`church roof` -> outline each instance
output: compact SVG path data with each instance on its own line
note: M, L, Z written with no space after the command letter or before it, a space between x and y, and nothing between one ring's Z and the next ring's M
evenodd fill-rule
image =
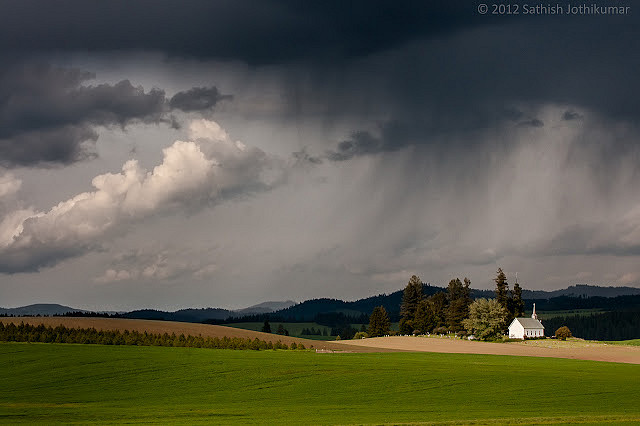
M515 318L514 321L518 321L525 329L544 329L544 327L539 320L531 318Z

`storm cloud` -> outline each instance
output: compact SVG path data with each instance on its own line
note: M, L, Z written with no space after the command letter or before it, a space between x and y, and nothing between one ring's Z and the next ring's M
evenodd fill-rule
M303 3L288 0L248 1L216 1L198 0L186 2L142 0L134 3L118 0L103 4L89 4L80 0L66 0L52 4L27 0L19 2L0 1L0 53L48 52L58 50L104 51L141 50L161 51L177 57L189 56L206 59L237 60L256 65L286 62L299 59L315 60L319 58L361 56L393 47L415 38L441 35L490 21L478 17L473 8L444 1L407 1L400 6L386 1L319 2Z
M67 164L95 157L94 145L98 137L96 127L126 126L133 123L158 123L168 121L167 115L171 108L189 112L211 110L219 100L226 98L215 87L203 88L193 88L187 91L176 93L170 100L166 99L164 91L156 88L146 91L140 86L133 86L129 80L123 80L115 84L86 85L87 82L95 78L95 74L77 69L57 67L45 64L26 64L0 68L0 166L21 166Z
M185 112L200 111L212 109L219 101L226 99L231 99L232 97L228 95L222 95L215 86L207 88L201 87L196 87L186 91L177 93L170 99L169 103L170 109L178 109Z
M0 1L0 58L4 59L0 81L0 190L2 214L0 264L13 301L47 294L79 294L82 301L109 294L108 305L175 305L256 303L262 300L321 297L355 298L399 289L414 272L434 284L445 285L454 276L470 276L475 287L488 288L498 265L511 276L516 270L527 289L558 288L577 283L638 285L640 154L640 57L634 43L640 38L640 16L481 16L476 4L460 2L300 2L277 0L261 2L149 1L96 4L67 0L53 3ZM222 127L248 145L234 142Z

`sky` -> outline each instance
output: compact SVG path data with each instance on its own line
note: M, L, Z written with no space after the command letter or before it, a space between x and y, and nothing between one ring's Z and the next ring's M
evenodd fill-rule
M193 1L155 0L92 2L72 0L51 1L0 1L0 307L52 302L93 310L174 309L189 307L239 308L268 300L302 300L323 297L351 300L402 289L414 273L433 285L444 286L453 278L469 277L474 288L490 289L498 267L528 290L550 290L580 284L640 287L640 54L640 12L630 0L601 1L596 5L624 7L624 14L569 13L568 3L511 2L521 7L518 15L481 14L481 1Z

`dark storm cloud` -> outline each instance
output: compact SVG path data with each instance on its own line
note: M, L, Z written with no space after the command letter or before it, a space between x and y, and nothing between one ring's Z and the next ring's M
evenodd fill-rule
M545 125L544 124L541 120L534 118L532 119L531 119L519 122L518 125L520 127L542 127Z
M523 127L539 128L545 125L540 119L534 118L517 121L526 114L521 111L514 109L502 110L498 108L492 108L480 109L450 106L450 110L445 106L441 109L410 120L406 117L401 120L390 120L378 125L376 131L354 131L349 138L338 143L335 149L326 150L326 158L330 161L343 161L360 156L397 151L413 145L422 146L433 146L441 142L435 142L444 138L449 138L443 148L451 147L462 144L468 147L482 143L483 140L472 137L479 131L502 125L509 127Z
M562 118L562 119L566 121L577 120L581 119L584 117L582 115L576 112L571 110L568 110L563 113Z
M407 146L412 142L411 127L399 122L387 122L380 126L378 137L367 131L359 131L352 134L350 139L340 142L337 147L337 151L331 151L327 152L327 159L334 161L344 161L352 158L358 156L383 152L392 152L403 148Z
M246 1L211 1L207 0L175 1L140 0L134 2L119 0L104 2L89 2L82 0L65 0L50 2L31 0L16 1L2 0L0 4L0 52L15 53L61 50L116 51L133 49L162 51L171 55L243 61L252 64L278 63L303 58L309 58L364 55L396 46L410 40L447 33L471 26L490 22L490 18L478 16L473 4L463 5L448 1L405 1L401 3L386 1L318 1L304 2L288 0Z
M230 96L221 94L216 87L195 87L187 91L180 92L173 96L169 102L170 109L178 109L187 112L207 110L213 108L219 101L232 98Z
M301 151L297 151L292 153L292 157L300 164L309 163L319 165L317 164L322 164L323 160L319 157L309 155L305 147Z
M154 88L146 92L142 87L135 87L127 79L114 84L86 85L95 75L77 69L59 68L48 65L25 64L6 67L0 70L0 164L4 166L19 166L67 164L96 156L92 149L98 137L95 127L100 126L119 126L123 128L132 122L156 123L168 121L167 114L170 109L179 109L186 112L209 110L220 100L225 98L215 87L191 89L185 92L178 92L168 103L163 90Z
M353 127L349 139L335 141L328 154L330 160L345 160L356 156L397 150L405 146L432 144L433 140L445 137L458 143L475 144L474 133L494 128L523 127L542 128L546 119L537 113L550 104L566 109L561 118L565 121L582 121L587 110L606 120L634 125L640 118L640 81L631 74L640 67L640 53L631 47L640 34L637 16L620 17L582 17L578 19L564 18L552 21L544 18L517 21L506 19L492 27L479 27L441 39L418 42L378 56L359 61L337 78L334 73L329 77L317 76L313 82L317 90L309 89L311 102L316 98L331 105L324 109L337 117L351 115L365 124ZM390 133L383 124L378 132L369 130L372 122L380 117L387 123L399 124L403 131ZM291 116L297 117L295 109Z

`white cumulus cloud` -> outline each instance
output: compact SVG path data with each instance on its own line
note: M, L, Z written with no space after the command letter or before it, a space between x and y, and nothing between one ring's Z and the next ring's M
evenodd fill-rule
M106 173L95 177L91 182L95 190L81 193L56 205L46 212L29 209L17 210L6 215L0 223L0 271L9 273L39 270L43 267L54 265L66 258L77 256L101 246L104 241L126 231L127 227L152 215L193 210L216 203L233 196L267 189L278 183L284 174L280 163L261 150L235 141L215 122L202 119L194 121L190 124L189 141L178 140L163 150L163 161L150 171L146 170L135 160L129 160L124 164L120 173ZM10 176L0 181L0 190L11 191L16 185ZM116 270L107 272L111 279L127 279L126 274ZM162 270L150 270L141 274L162 275Z

